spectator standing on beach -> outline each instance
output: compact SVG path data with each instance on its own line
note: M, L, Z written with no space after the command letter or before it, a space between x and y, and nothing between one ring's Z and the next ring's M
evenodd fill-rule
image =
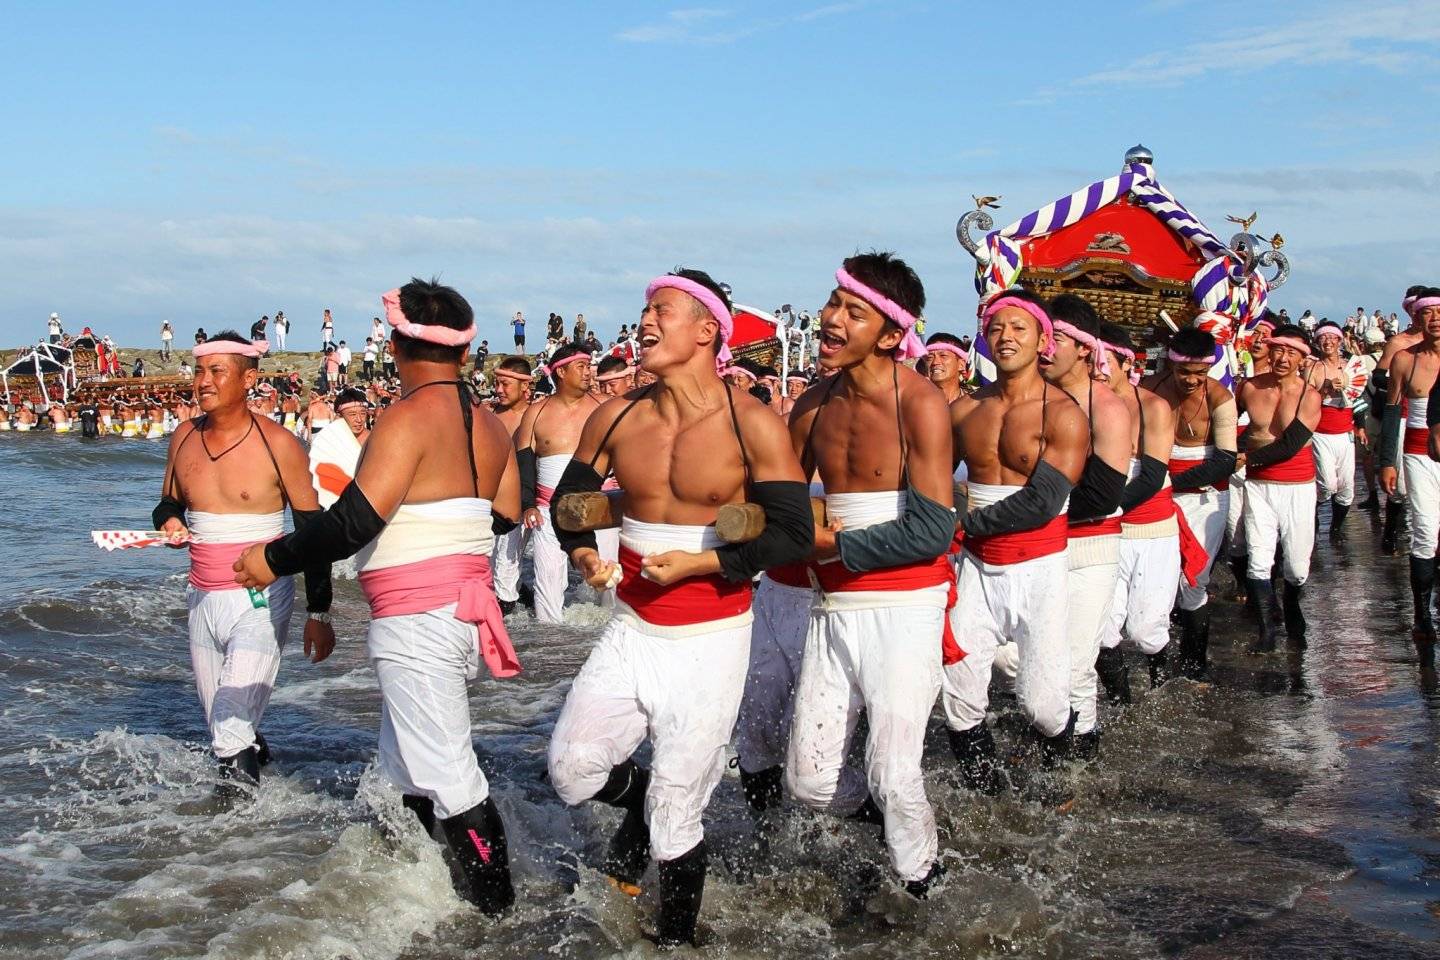
M523 353L525 348L525 321L522 312L517 311L512 324L514 336L514 344L518 351Z
M585 342L587 333L587 325L585 320L583 314L577 314L573 330L573 342L579 344Z
M284 350L286 347L286 338L289 328L289 321L285 316L283 311L277 311L275 315L274 324L273 328L278 350Z
M171 356L171 349L174 335L172 324L167 320L162 323L160 335L161 343L161 356L164 361L168 362Z
M352 353L345 340L341 340L336 353L338 364L338 379L336 385L342 388L349 385L348 376L349 367L352 360Z
M382 373L384 378L389 379L396 377L396 369L393 355L391 351L389 340L382 341L381 351Z
M52 312L48 321L48 330L49 342L53 344L60 342L63 329L58 313Z
M374 337L367 337L363 353L363 377L367 382L374 379L375 369L375 364L378 354L378 350Z
M143 357L137 359L133 367L131 375L132 378L141 378L146 376L146 369Z
M321 328L322 340L322 348L330 346L333 342L334 336L334 325L330 308L324 308Z
M337 356L336 349L332 344L325 349L320 368L319 393L323 395L329 393L334 382L338 377L339 362Z
M267 329L269 322L269 315L262 317L251 326L249 339L254 343L267 340Z
M476 369L483 369L489 354L488 340L482 339L475 351L475 361L474 365Z
M379 316L372 318L372 327L370 337L377 345L385 340L384 326Z

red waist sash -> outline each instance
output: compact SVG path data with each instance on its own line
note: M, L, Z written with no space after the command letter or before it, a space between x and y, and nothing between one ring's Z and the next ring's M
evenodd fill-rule
M827 593L860 592L864 591L901 592L944 584L948 586L941 640L942 664L949 665L959 662L966 655L954 637L949 614L957 600L956 572L947 554L928 561L918 561L900 566L856 573L849 570L840 561L812 566L822 590Z
M1428 455L1428 442L1429 432L1428 428L1407 426L1404 435L1403 452L1407 454Z
M1173 481L1177 477L1182 473L1198 465L1204 461L1188 460L1173 458L1169 460L1168 471ZM1213 489L1220 491L1229 489L1229 476L1213 484ZM1202 488L1185 488L1173 487L1171 493L1196 493L1201 492Z
M455 603L455 619L477 625L479 653L495 678L510 677L520 673L520 665L503 622L503 616L493 591L489 557L459 553L376 570L364 571L359 574L360 584L375 618L425 613Z
M1123 524L1135 526L1153 523L1165 520L1174 515L1173 488L1165 486L1148 499L1122 515Z
M964 542L965 548L986 564L1005 565L1019 563L1060 552L1066 548L1068 536L1068 520L1063 514L1052 519L1042 526L1029 530L986 536L967 536Z
M660 626L685 626L737 616L750 609L752 593L750 582L732 583L717 574L700 577L690 577L667 586L663 586L641 576L641 555L621 545L619 556L623 577L616 591L616 596L645 621Z
M1348 407L1321 406L1320 418L1315 432L1322 434L1344 434L1352 432L1354 428L1354 417L1353 410Z
M803 563L796 563L777 566L766 571L766 576L775 582L786 586L809 589L811 585L807 566Z
M1068 525L1068 538L1072 540L1099 536L1118 535L1122 532L1120 515L1086 522Z
M210 592L243 589L235 580L234 564L240 556L252 543L193 543L189 545L190 563L189 583L196 588Z
M536 489L536 504L537 508L541 508L549 506L554 495L555 488L553 487L537 484Z
M1247 469L1247 480L1294 483L1315 481L1316 476L1312 448L1308 444L1290 458L1268 466Z

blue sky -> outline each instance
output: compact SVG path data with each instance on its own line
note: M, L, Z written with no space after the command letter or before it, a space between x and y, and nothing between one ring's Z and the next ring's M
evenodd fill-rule
M1440 245L1440 3L1139 2L1135 4L729 3L713 4L302 4L4 3L8 55L0 61L9 149L0 153L0 279L9 293L0 314L0 345L36 337L51 310L132 344L152 344L165 317L187 338L197 324L213 331L285 309L300 345L317 345L321 308L333 307L343 337L362 336L382 292L415 275L439 275L469 298L492 345L508 342L507 317L582 313L606 335L638 314L646 280L679 264L706 268L753 306L822 303L839 259L857 249L892 248L917 266L928 290L931 329L973 327L973 263L954 240L954 223L978 193L1003 195L1000 224L1118 169L1125 149L1140 140L1154 150L1160 180L1224 236L1224 215L1259 211L1256 233L1283 233L1295 271L1277 304L1341 316L1356 304L1394 310L1405 285L1439 281Z

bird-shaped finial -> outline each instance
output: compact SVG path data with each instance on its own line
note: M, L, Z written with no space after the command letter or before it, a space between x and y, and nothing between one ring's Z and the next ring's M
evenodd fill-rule
M972 195L972 199L975 201L977 210L982 210L988 208L999 209L999 201L1003 198L999 196L980 196Z
M1251 226L1258 218L1258 214L1254 211L1247 217L1241 217L1227 216L1226 219L1231 222L1241 226L1244 231L1248 232Z

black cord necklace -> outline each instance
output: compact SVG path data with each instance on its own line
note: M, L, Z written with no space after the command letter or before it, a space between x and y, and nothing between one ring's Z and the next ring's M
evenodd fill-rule
M236 442L218 454L211 454L206 437L208 417L199 429L202 446L210 462L214 463L245 442L254 430L255 426L255 419L252 413L249 426L245 434Z

